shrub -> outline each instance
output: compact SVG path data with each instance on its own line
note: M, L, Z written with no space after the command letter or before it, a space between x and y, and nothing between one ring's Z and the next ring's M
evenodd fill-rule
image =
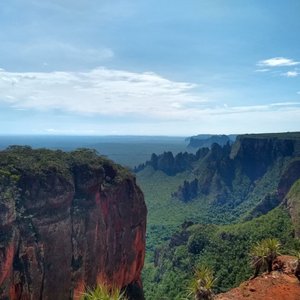
M85 293L83 293L81 300L127 300L126 296L125 298L125 293L120 290L119 288L115 287L109 287L108 285L102 284L101 285L97 285L95 289L90 289L89 287Z
M256 244L252 249L250 253L251 259L251 265L255 270L254 278L255 276L256 278L261 270L266 270L269 272L273 271L272 270L272 266L273 262L275 259L280 253L279 252L280 246L281 246L278 240L273 238L269 238L261 241L257 243Z
M191 284L190 288L190 292L188 296L194 296L194 300L209 300L213 299L213 293L212 289L215 282L214 275L213 277L213 272L209 268L204 266L200 266L195 272L195 276Z

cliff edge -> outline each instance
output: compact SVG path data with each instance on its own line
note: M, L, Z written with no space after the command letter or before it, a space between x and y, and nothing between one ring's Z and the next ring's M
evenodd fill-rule
M270 273L265 273L255 278L242 283L239 287L233 289L225 293L220 294L215 297L216 300L242 300L246 299L265 300L296 300L300 299L300 285L299 281L295 275L295 271L297 266L297 257L286 256L279 256L273 264L273 271Z
M79 299L86 286L92 287L99 283L104 283L128 289L130 299L144 299L142 290L141 275L145 252L146 208L143 195L135 182L135 178L126 170L99 156L94 151L85 149L68 153L43 149L33 150L29 147L20 147L14 146L0 152L0 299Z

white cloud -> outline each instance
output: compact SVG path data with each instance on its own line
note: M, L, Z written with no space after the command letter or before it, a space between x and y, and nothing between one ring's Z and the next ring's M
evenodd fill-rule
M287 72L282 74L283 76L291 78L293 77L297 77L300 73L296 71L289 71Z
M38 110L46 112L56 110L88 116L100 116L114 117L116 125L109 124L115 131L122 121L117 117L129 117L135 125L134 128L124 127L128 129L128 134L138 130L139 122L143 122L143 129L149 126L149 133L154 123L160 124L156 133L163 134L160 130L162 123L169 122L170 126L176 122L187 132L187 126L198 124L212 129L218 127L220 133L225 125L222 120L230 123L226 125L236 129L230 132L237 132L239 125L246 123L246 117L250 120L248 125L259 117L264 125L270 119L270 124L281 124L282 116L287 115L294 120L298 120L300 116L300 102L282 102L260 105L231 106L220 102L221 96L215 92L209 93L203 91L195 93L197 85L192 83L172 81L154 73L139 73L101 68L84 72L33 72L21 73L9 72L2 70L0 74L0 102L16 109ZM55 133L64 124L59 124L58 128L49 126L48 133ZM100 131L95 126L91 124L90 128L84 130ZM241 126L241 130L247 128ZM69 128L64 130L74 130Z
M4 101L17 108L27 108L41 110L52 110L56 109L68 112L73 112L81 114L93 114L114 116L129 115L140 115L158 118L175 118L180 116L181 112L181 108L194 103L205 102L191 92L197 85L185 82L175 82L162 77L154 73L137 73L119 70L114 70L103 68L99 68L84 72L37 72L17 73L2 71L0 73L0 101Z
M271 69L258 69L256 70L254 71L256 72L267 72Z
M281 57L274 57L276 58L272 58L264 60L259 61L257 65L263 67L277 67L292 66L299 65L300 63L300 62L292 60L292 59Z

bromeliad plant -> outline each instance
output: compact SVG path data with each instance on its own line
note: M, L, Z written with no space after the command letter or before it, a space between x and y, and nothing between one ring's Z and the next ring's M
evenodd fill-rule
M95 289L88 288L86 292L82 294L81 300L127 300L126 296L125 298L125 293L120 290L119 288L115 287L109 287L108 285L102 284L101 285L97 285Z
M270 273L272 270L272 266L273 262L280 253L279 251L281 246L280 242L276 239L272 238L269 238L257 243L253 247L250 253L251 259L251 266L255 269L253 278L257 277L260 272L260 271L264 271L266 270Z
M209 268L204 266L200 266L195 272L195 276L193 280L189 289L189 293L188 295L189 297L193 296L195 300L210 300L214 297L212 289L215 282L214 275L213 277L213 272Z

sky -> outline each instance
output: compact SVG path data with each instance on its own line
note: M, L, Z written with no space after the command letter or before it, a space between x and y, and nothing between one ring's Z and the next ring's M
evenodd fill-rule
M75 0L0 0L0 134L103 135L158 135L187 136L204 133L216 134L300 131L300 0L294 0L225 0Z

